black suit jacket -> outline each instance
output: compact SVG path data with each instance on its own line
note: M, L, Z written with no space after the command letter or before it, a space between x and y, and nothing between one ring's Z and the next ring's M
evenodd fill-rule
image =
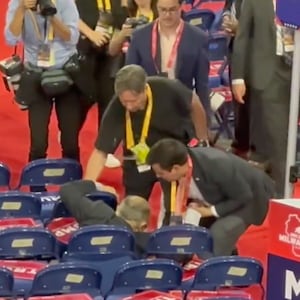
M121 218L116 215L113 209L112 209L102 201L93 201L87 198L85 195L92 193L96 191L96 187L94 182L86 180L80 180L68 183L62 186L60 190L60 199L75 219L76 219L80 226L95 225L100 224L113 225L125 227L132 230L131 226L125 221ZM149 235L148 233L135 233L136 243L136 251L137 255L141 256L145 253Z
M201 192L205 200L212 205L214 205L219 216L222 217L229 215L237 215L244 219L247 224L261 225L264 220L268 210L269 201L274 195L274 185L271 179L263 172L251 166L245 161L236 156L214 148L190 148L190 155L193 162L193 177L197 186Z
M258 225L262 224L268 211L269 201L274 195L274 184L270 178L263 172L251 166L245 161L231 154L215 148L208 148L198 147L189 149L190 156L193 163L193 178L197 186L204 198L209 204L214 205L218 214L221 218L230 215L236 215L242 218L247 225ZM162 186L167 195L165 198L166 211L169 209L169 191Z

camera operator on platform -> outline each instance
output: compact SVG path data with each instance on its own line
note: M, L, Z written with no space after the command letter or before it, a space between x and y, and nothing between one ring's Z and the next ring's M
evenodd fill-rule
M24 47L24 67L21 75L20 86L16 93L16 101L27 106L30 132L30 150L29 157L30 161L46 157L48 144L48 128L52 109L54 104L58 121L58 126L61 132L61 144L63 157L79 160L79 152L78 137L80 122L80 104L78 100L78 92L67 69L70 65L76 69L76 65L72 60L76 61L77 53L76 47L79 36L78 26L79 16L74 0L10 0L7 11L5 29L5 39L8 44L15 45L22 40Z
M203 146L207 146L208 132L205 112L198 97L193 92L178 81L157 76L147 78L145 71L138 65L129 65L124 67L117 73L115 83L115 94L103 117L97 139L86 169L85 179L96 181L103 169L108 153L113 153L123 139L124 143L123 180L126 195L136 195L148 199L157 179L150 166L146 165L145 160L150 147L159 140L166 137L173 137L187 144L196 137Z

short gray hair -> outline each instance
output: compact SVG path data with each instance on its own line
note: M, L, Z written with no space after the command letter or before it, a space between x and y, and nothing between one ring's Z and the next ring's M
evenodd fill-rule
M129 65L125 66L118 71L116 75L115 80L114 87L116 95L120 95L122 92L127 91L133 91L139 94L143 92L145 88L146 83L147 75L145 71L141 66L132 64L133 65Z
M144 223L143 222L147 223L149 219L150 213L150 209L149 204L146 199L143 198L139 196L128 196L123 199L123 201L118 205L117 210L117 212L119 216L128 221L132 221L140 223Z

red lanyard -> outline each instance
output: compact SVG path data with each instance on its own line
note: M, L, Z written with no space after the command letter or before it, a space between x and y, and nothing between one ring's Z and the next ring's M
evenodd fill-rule
M179 44L181 40L182 35L184 26L184 22L180 19L180 23L176 31L176 38L174 44L173 44L169 59L167 65L167 70L171 69L174 65L177 55ZM159 73L159 67L158 69L156 62L157 48L158 42L157 44L158 34L158 21L157 19L154 23L152 30L152 47L151 51L153 62L154 60L155 67L158 73Z
M171 213L177 216L181 215L186 211L188 198L189 196L191 182L192 178L193 164L191 159L189 155L188 157L188 171L185 177L179 180L178 186L177 187L177 182L172 182L171 185Z

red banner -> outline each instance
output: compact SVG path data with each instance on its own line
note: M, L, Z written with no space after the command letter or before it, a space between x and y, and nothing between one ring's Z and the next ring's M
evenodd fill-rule
M73 233L79 229L79 225L75 219L73 218L57 218L52 221L48 224L47 229L53 233L58 240L59 241L64 244L68 244L69 241Z
M47 267L47 264L42 262L28 261L7 260L0 260L0 263L1 267L7 268L13 272L15 279L28 280L33 280L37 272Z

